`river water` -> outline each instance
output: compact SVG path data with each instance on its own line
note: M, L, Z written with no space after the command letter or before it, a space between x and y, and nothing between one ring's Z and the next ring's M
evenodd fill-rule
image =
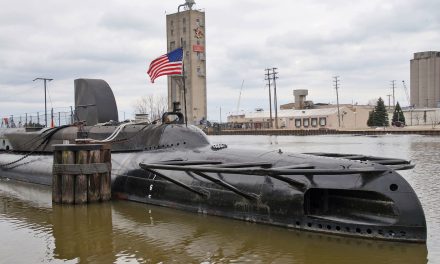
M288 229L184 212L170 209L124 201L113 201L109 203L84 206L64 206L52 205L50 187L22 183L0 178L0 263L186 263L391 263L440 263L440 193L439 188L440 170L440 137L409 135L389 135L374 137L345 135L341 136L211 136L212 143L227 143L228 147L249 148L263 148L269 151L312 152L327 152L354 153L410 159L417 165L415 169L401 172L418 194L425 211L428 227L428 241L426 245L367 240L296 231Z

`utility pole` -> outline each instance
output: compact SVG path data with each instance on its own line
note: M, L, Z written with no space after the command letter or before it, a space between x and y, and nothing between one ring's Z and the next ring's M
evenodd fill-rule
M43 80L44 82L44 90L45 106L45 127L47 127L47 97L46 99L47 92L47 88L46 84L48 80L49 82L53 80L54 79L46 78L39 78L41 77L34 79L33 81L39 80Z
M340 79L339 81L339 76L335 76L333 77L334 79L334 86L336 91L337 101L338 117L338 125L339 129L341 125L340 119L340 115L339 98L338 91L339 87Z
M393 95L389 94L387 95L388 97L388 105L389 111L391 109L390 102L390 97Z
M271 89L271 78L270 69L266 69L264 70L268 72L265 75L265 80L269 81L268 82L269 92L269 102L270 118L269 128L273 127L272 118L272 106Z
M277 70L277 68L272 68L272 75L274 87L274 99L275 117L275 128L277 129L279 128L278 123L278 116L277 112L278 108L277 101L276 81L278 78L276 75L279 73L274 70Z
M391 81L392 85L392 93L393 103L393 107L395 107L395 84L396 80L393 80Z

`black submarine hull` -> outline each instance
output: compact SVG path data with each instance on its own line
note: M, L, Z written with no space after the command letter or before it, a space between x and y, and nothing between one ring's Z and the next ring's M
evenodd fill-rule
M181 124L150 125L128 125L112 144L112 194L116 198L168 207L200 213L303 230L366 238L426 243L426 224L422 206L413 189L396 170L411 167L405 162L393 159L320 153L304 154L255 150L239 150L229 148L225 145L211 145L205 135L195 127ZM51 185L52 164L51 145L75 139L79 132L91 138L104 139L110 134L116 127L83 127L80 132L77 127L67 127L53 133L49 143L25 159L12 165L0 168L0 176L34 183ZM10 163L22 157L28 145L22 143L33 139L36 147L42 139L35 138L48 132L42 131L31 134L18 130L3 134L10 142L15 152L7 151L0 154L0 164ZM25 134L29 137L27 141L23 140Z

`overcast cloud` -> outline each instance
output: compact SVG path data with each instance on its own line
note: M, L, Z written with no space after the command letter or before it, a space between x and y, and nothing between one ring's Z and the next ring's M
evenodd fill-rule
M309 89L309 99L318 102L335 102L335 92L332 86L332 76L339 75L341 80L340 99L342 103L358 102L365 105L371 98L384 97L391 92L390 80L397 80L396 98L403 106L408 104L400 81L405 80L409 84L409 61L416 51L440 50L440 0L352 1L345 0L327 1L308 0L290 1L230 0L218 1L198 0L196 8L206 10L208 110L208 119L218 120L221 106L224 120L227 114L236 110L241 82L245 79L240 108L249 112L258 106L268 110L267 90L264 79L264 68L269 67L278 67L279 75L278 86L279 104L293 102L292 89ZM177 12L177 8L184 0L169 1L123 0L66 1L62 0L0 0L0 117L44 110L43 84L31 81L37 77L55 78L49 85L50 99L49 107L59 108L73 105L73 80L80 77L105 79L113 89L120 111L126 112L127 116L133 113L133 104L140 96L166 94L166 78L159 78L155 84L151 84L145 72L150 61L156 57L166 52L165 14Z

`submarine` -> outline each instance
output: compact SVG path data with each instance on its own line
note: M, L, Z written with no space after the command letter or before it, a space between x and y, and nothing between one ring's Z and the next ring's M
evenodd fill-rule
M90 142L110 145L112 153L111 178L112 197L120 199L156 205L198 213L300 230L363 238L418 243L426 243L427 231L423 208L414 190L397 171L412 169L414 164L407 160L374 156L334 153L293 153L278 151L233 149L224 144L211 144L205 133L196 126L186 124L184 116L176 104L172 111L164 113L160 120L139 120L119 122L116 101L111 88L103 79L76 79L74 83L75 103L75 120L73 124L50 128L12 128L0 129L0 177L45 185L52 185L53 144L71 144L86 139Z

